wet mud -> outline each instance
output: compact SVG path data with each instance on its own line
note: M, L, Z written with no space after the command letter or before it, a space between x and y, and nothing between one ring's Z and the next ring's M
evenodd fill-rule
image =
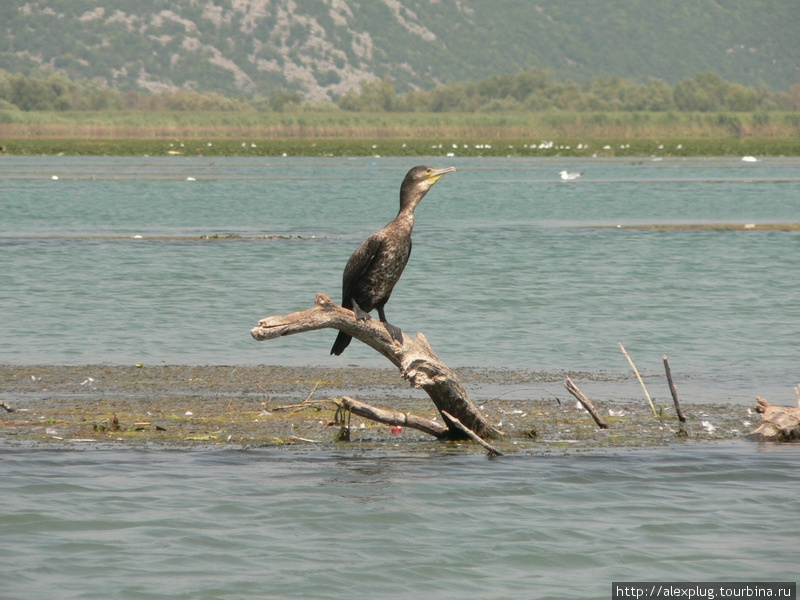
M427 452L445 450L484 452L472 442L440 442L419 431L378 424L353 415L343 424L333 399L344 394L376 406L390 408L430 418L438 417L434 406L424 393L411 388L394 369L261 366L123 366L101 365L71 366L24 366L0 365L0 400L7 409L0 408L0 446L30 445L74 447L145 446L192 448L274 446L306 446L325 449L357 446ZM590 397L609 426L602 431L563 386L565 373L545 373L511 370L459 369L458 373L477 407L507 436L492 443L503 452L555 452L704 442L744 438L758 423L758 415L746 405L693 403L683 406L689 420L681 426L671 405L657 404L657 417L644 398ZM614 382L615 376L602 373L568 373L576 383ZM338 441L347 422L350 428L350 442Z

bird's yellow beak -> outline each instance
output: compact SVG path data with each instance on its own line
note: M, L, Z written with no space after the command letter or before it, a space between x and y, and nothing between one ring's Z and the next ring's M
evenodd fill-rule
M428 181L431 185L435 184L442 176L448 173L456 171L455 167L446 167L444 168L434 169L430 169L426 177Z

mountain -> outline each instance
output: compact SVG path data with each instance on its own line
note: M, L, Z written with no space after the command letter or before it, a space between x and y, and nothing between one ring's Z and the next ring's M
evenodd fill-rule
M336 99L365 79L390 78L399 92L452 83L481 80L495 74L514 73L536 67L548 70L556 79L581 81L612 74L640 81L653 77L672 83L704 71L713 71L728 80L752 86L761 82L780 91L800 80L800 11L795 0L605 0L594 2L561 0L4 0L0 9L0 68L17 73L57 72L73 79L91 79L121 89L217 91L228 95L269 95L281 90L298 91L310 100Z

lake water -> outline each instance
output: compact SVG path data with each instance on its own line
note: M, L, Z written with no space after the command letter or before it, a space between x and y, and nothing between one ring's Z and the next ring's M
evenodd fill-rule
M0 163L0 364L168 364L387 365L378 355L356 342L340 358L327 355L335 333L323 331L258 343L248 333L260 318L309 308L318 290L339 300L343 264L362 239L395 216L400 181L409 167L421 162L458 167L435 186L418 208L414 253L387 309L389 320L411 334L421 330L449 366L620 374L619 393L641 394L617 345L622 341L652 385L663 387L662 355L668 355L684 401L751 403L757 393L779 404L791 404L800 378L800 230L652 230L628 225L800 223L800 158L775 158L747 164L735 159L674 160L286 158L269 159L0 157ZM264 449L215 451L3 449L0 455L0 587L3 598L343 598L348 597L609 598L612 580L795 580L800 520L798 448L727 442L648 450L486 458L481 454L411 454L343 449L339 454ZM577 182L561 182L556 174L564 168L585 173Z
M481 455L407 455L349 451L321 454L276 450L222 451L7 451L0 461L0 528L3 598L432 598L610 598L612 581L639 580L690 581L797 581L797 532L800 528L800 447L759 448L749 442L718 445L566 456L513 456L489 461Z
M688 400L751 402L756 394L793 399L800 368L800 231L631 229L615 225L800 223L800 158L772 158L749 164L736 159L642 160L488 159L427 159L459 168L435 186L418 208L412 258L386 309L389 319L410 334L422 331L449 366L482 366L549 371L631 372L617 344L622 341L642 373L663 378L662 355L666 354ZM358 243L396 215L400 182L408 167L426 159L299 159L1 157L0 164L0 362L18 364L188 364L387 365L386 361L361 344L353 344L341 358L328 356L334 332L320 331L261 344L248 335L259 318L309 308L317 291L339 300L343 265ZM562 168L585 173L579 181L562 183L557 174ZM201 235L233 237L203 242Z

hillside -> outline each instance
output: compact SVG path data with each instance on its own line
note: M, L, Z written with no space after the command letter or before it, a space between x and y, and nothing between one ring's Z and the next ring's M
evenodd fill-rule
M579 81L612 74L643 81L653 76L672 83L703 71L713 71L730 81L751 85L763 83L774 89L785 89L800 79L800 13L795 0L660 0L610 0L592 3L549 0L135 0L7 0L0 7L0 68L24 74L58 72L70 77L97 80L120 89L217 91L229 95L269 95L280 90L298 90L309 100L336 99L365 79L392 77L398 92L458 82L480 80L499 73L514 73L535 67L547 69L555 79Z

